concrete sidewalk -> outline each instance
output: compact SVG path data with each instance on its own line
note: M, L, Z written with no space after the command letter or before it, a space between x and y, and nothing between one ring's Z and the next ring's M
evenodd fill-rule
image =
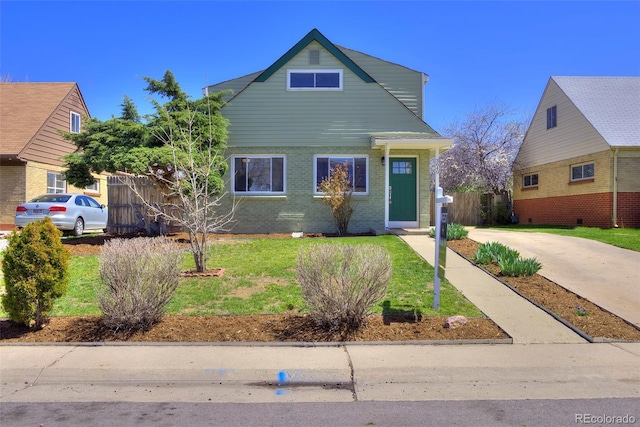
M542 310L517 294L506 286L449 249L447 249L446 266L446 279L468 299L512 337L514 343L530 344L535 343L582 343L586 340ZM435 262L435 239L422 235L400 235L401 238L432 266Z
M0 345L0 402L326 402L545 399L640 398L640 343L606 343L590 344L565 326L453 252L447 251L447 279L513 338L514 344L429 345L408 342L389 344L368 343L286 344L178 344ZM432 265L435 253L435 240L426 235L400 236Z

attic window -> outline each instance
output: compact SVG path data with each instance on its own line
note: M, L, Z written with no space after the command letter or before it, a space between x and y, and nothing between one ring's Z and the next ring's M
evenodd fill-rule
M553 106L553 107L547 109L547 129L549 129L553 128L557 126L557 106Z
M81 123L81 117L78 113L71 111L70 114L70 133L80 133Z
M315 49L309 51L309 64L312 65L316 65L320 64L320 51Z
M342 91L343 70L287 70L287 90L292 91Z

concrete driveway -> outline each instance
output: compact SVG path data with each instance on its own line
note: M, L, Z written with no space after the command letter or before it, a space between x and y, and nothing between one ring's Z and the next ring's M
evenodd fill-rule
M543 266L539 274L566 288L634 324L640 327L640 252L623 249L595 241L579 238L542 233L522 232L487 229L469 228L469 238L481 243L490 242L499 242L511 248L519 251L521 256L525 258L536 257Z

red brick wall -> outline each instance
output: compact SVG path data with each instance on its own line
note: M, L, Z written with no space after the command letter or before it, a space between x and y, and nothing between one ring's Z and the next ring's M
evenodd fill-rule
M612 227L612 193L599 193L595 194L577 195L521 200L514 201L514 210L519 219L519 224L539 224L573 226L582 225L582 226L608 228Z
M620 227L635 228L640 228L640 192L623 192L618 194L618 224Z

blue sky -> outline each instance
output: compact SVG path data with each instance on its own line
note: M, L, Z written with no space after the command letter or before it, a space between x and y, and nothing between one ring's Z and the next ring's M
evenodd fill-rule
M507 103L524 117L533 114L549 77L553 75L585 75L640 76L640 1L341 1L256 1L68 1L4 1L0 2L0 77L14 81L72 81L78 83L92 116L105 120L118 115L124 94L133 99L141 113L150 112L143 76L160 79L167 68L173 72L184 91L194 98L201 96L202 87L267 68L312 29L316 28L334 43L429 74L430 79L426 89L426 122L441 133L448 124L491 101Z

